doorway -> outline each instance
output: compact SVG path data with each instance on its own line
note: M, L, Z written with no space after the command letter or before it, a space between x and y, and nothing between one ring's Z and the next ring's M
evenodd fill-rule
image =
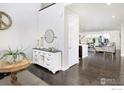
M79 44L76 46L80 46L79 55L79 57L84 58L100 53L105 54L112 57L116 54L117 51L120 56L121 46L121 39L120 35L121 31L120 24L121 26L121 18L118 12L118 11L122 9L123 6L120 4L112 4L108 6L107 4L103 3L92 4L84 3L77 4L79 3L75 4L72 4L68 6L67 5L67 9L71 10L72 11L79 16L79 34L78 39L79 37Z

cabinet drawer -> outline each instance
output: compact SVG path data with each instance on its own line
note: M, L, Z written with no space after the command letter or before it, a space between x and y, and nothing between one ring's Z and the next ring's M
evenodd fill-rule
M44 61L44 55L39 55L39 59L40 61Z
M37 51L33 51L33 55L35 54L39 54L38 53Z
M51 57L47 57L45 56L44 60L47 64L48 61L48 63L52 63L52 58Z
M46 55L49 57L53 56L53 54L50 54L50 53Z
M33 53L39 54L43 53L43 51L35 50L33 50Z
M53 68L54 66L54 65L48 62L44 64L45 67L49 69Z

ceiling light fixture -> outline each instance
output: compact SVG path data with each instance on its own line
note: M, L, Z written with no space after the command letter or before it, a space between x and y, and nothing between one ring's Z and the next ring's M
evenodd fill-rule
M115 16L112 16L112 18L115 18Z
M110 4L112 3L107 3L108 6L112 5Z

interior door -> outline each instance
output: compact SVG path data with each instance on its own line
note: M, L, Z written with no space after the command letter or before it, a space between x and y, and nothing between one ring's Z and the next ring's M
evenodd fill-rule
M69 59L69 66L71 66L77 63L79 63L79 52L78 54L79 50L79 19L78 15L72 12L69 12L68 15L68 36L69 44L68 42L69 46L68 44L69 52L68 51Z

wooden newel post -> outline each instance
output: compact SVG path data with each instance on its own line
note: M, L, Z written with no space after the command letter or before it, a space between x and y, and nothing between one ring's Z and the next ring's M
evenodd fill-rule
M15 85L18 83L17 75L16 77L17 73L16 72L12 72L11 75L11 82L14 86Z

